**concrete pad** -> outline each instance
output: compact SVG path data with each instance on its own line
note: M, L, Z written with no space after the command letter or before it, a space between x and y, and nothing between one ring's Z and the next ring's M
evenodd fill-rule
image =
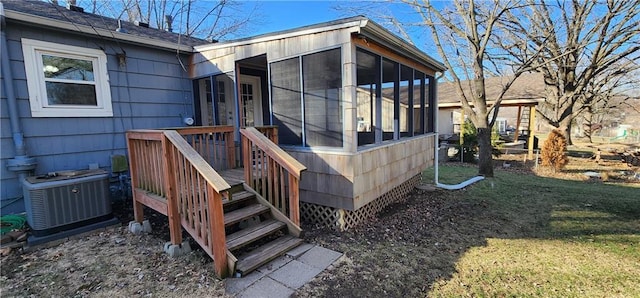
M277 258L262 266L255 270L264 274L268 274L277 270L280 268L293 260L292 258L285 255Z
M317 246L315 246L299 257L297 260L301 262L319 269L324 270L340 257L343 254L332 250Z
M263 277L241 293L238 297L243 298L287 298L291 296L295 291L268 277Z
M255 271L241 278L229 278L225 279L225 289L226 293L231 295L236 294L246 289L254 283L265 276L263 272Z
M292 257L290 258L296 259L302 255L304 253L314 247L314 245L308 243L304 243L298 246L286 253L286 255Z
M284 266L276 271L268 275L275 280L293 289L297 289L301 287L314 278L318 274L324 270L324 268L319 268L300 262L296 260L293 260Z

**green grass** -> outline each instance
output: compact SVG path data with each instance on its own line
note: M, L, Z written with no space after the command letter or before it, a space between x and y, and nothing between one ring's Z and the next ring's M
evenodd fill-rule
M459 191L456 196L463 200L482 202L490 208L492 220L502 222L502 232L492 234L489 230L486 245L469 248L456 263L456 272L453 276L436 281L427 295L437 297L480 296L553 297L640 297L640 218L640 188L627 186L554 179L508 172L496 171L496 177L481 181L463 191ZM439 182L449 184L458 183L476 175L477 167L440 167ZM433 170L424 174L426 179L433 179Z

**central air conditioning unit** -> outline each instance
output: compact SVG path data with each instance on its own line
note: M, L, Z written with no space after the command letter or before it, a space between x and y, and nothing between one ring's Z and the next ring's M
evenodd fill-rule
M58 232L65 231L108 220L113 219L109 188L109 176L107 172L102 170L85 170L81 171L73 171L57 172L44 176L28 177L23 183L23 190L28 224L30 225L32 235L39 237L50 235Z

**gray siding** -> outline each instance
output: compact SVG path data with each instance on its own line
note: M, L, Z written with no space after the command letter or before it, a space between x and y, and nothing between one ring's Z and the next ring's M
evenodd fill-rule
M37 159L36 175L54 171L78 169L86 169L90 163L98 163L100 167L110 171L110 156L116 154L126 154L125 131L135 129L183 126L181 119L185 115L193 116L192 82L178 61L175 52L157 50L108 40L22 26L18 27L15 23L9 23L7 30L9 53L14 79L14 88L17 99L21 123L29 155ZM101 118L32 118L30 109L21 43L20 38L26 38L89 48L102 49L107 55L113 110L114 116ZM25 210L22 202L9 203L22 195L16 174L6 170L6 161L14 156L9 120L7 110L6 95L2 91L2 103L0 107L0 157L2 164L0 168L0 197L2 201L2 214ZM127 57L125 66L120 66L116 54L124 51ZM183 64L188 66L188 56L181 55Z

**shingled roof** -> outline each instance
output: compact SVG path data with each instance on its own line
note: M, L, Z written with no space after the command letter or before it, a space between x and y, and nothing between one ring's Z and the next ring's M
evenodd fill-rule
M121 21L120 24L124 31L122 32L116 32L118 25L118 20L111 18L95 14L67 9L68 8L47 2L34 0L25 0L15 1L1 1L9 18L9 12L15 12L27 15L34 16L72 25L73 26L67 26L68 30L77 31L86 34L93 34L108 39L125 40L123 41L131 40L131 37L136 37L148 40L151 45L153 41L165 44L172 43L178 46L183 46L191 47L210 43L209 41L162 30L154 28L146 28L127 21ZM14 21L29 23L28 19L14 18ZM32 24L35 26L47 26L40 21ZM83 27L88 27L95 30L83 30ZM111 34L103 34L108 31Z
M545 88L543 77L541 73L529 73L519 76L503 97L503 101L507 100L511 101L520 100L525 100L538 101L544 98ZM488 102L494 101L510 78L511 77L493 77L485 79L486 98ZM454 83L448 82L443 82L438 84L438 89L437 91L439 103L456 103L460 101ZM462 83L465 94L470 94L469 86L465 80Z

